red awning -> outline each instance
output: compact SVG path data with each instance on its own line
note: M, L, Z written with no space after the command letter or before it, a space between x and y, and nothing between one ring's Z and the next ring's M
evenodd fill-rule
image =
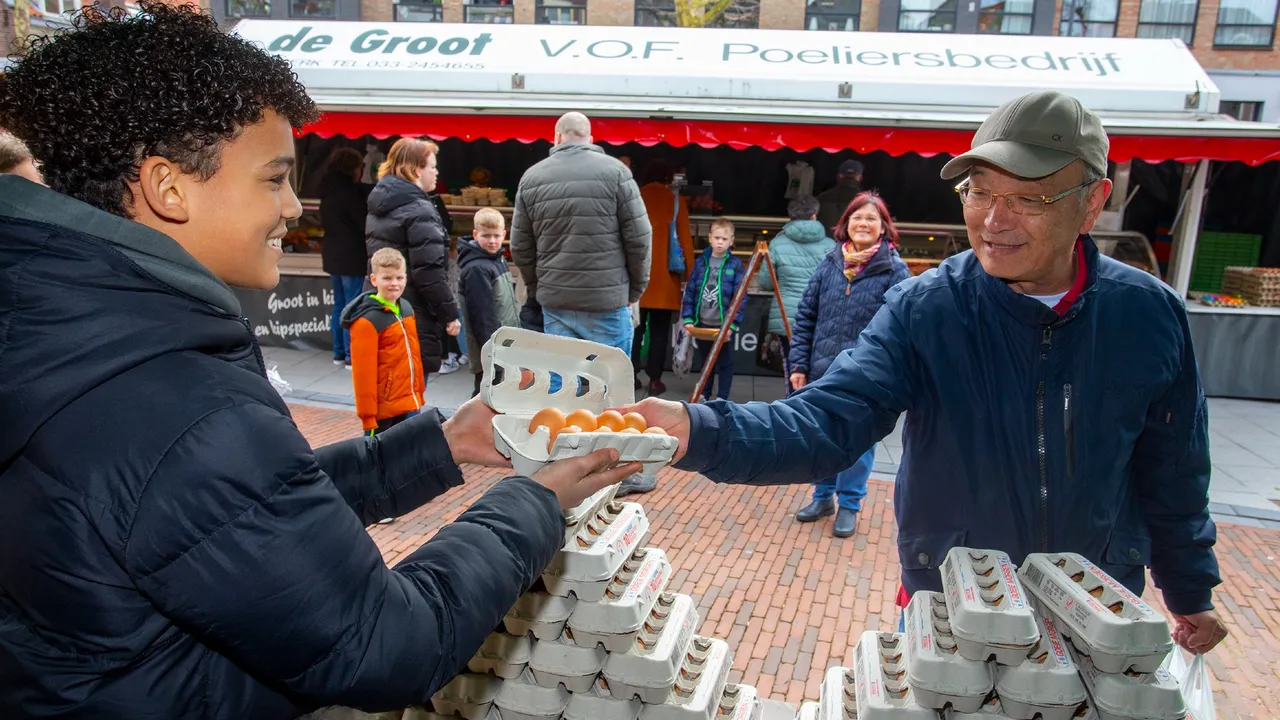
M955 155L968 151L973 132L965 130L850 126L787 123L592 117L592 131L596 141L612 144L634 142L647 146L664 143L677 147L696 145L703 147L727 146L735 148L758 147L768 150L787 148L798 151L821 149L832 152L850 149L864 155L878 150L897 156L912 152L926 156L941 154ZM302 130L323 137L342 136L354 138L370 135L380 138L405 135L478 140L531 142L551 139L552 118L539 116L518 116L340 112L327 112L319 122ZM1280 139L1258 138L1111 134L1110 159L1117 162L1139 159L1149 162L1172 160L1187 162L1200 160L1239 161L1253 166L1280 159Z

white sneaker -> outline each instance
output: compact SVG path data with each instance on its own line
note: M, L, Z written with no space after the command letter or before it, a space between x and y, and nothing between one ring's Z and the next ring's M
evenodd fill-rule
M462 355L458 360L459 365L469 365L470 359L468 355Z
M335 365L340 366L345 364L345 360L343 359L339 359L335 358L333 361L334 366Z
M348 363L346 365L345 363L345 368L347 371L351 371L352 369L352 365Z
M446 359L442 364L440 370L438 371L440 375L445 375L453 373L460 369L460 365L456 360L450 359Z
M386 518L377 522L377 524L382 525L392 524L397 518Z

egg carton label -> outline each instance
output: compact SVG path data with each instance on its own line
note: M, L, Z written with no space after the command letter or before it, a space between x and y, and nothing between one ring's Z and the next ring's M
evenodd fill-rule
M697 627L699 618L692 599L686 595L664 595L658 599L630 651L610 654L602 673L614 695L625 700L637 696L646 703L657 704L664 702L670 694Z
M1025 660L1025 653L1040 639L1034 616L1007 555L999 551L956 547L949 551L941 566L951 634L955 636L961 657L981 662L994 655L998 663L1008 665L1017 664Z
M921 590L913 596L906 609L906 658L907 680L919 705L937 710L952 706L967 712L976 711L993 689L992 673L986 663L967 659L959 655L956 639L951 635L945 599L941 594Z
M606 591L604 600L597 603L580 603L567 624L579 644L604 643L610 652L627 652L654 608L671 575L671 567L662 551L654 548L646 548L637 551L625 565Z
M938 713L917 703L906 678L905 657L907 642L905 634L868 631L863 633L855 650L855 673L857 677L857 719L862 720L937 720Z
M1060 635L1051 619L1038 617L1041 634L1040 642L1029 654L1026 662L1016 666L1001 666L997 668L996 692L1006 713L1017 718L1037 717L1041 720L1073 720L1082 703L1087 699L1085 687L1075 666L1068 655Z

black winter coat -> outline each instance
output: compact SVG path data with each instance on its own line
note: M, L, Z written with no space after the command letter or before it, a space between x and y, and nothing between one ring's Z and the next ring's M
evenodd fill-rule
M368 273L368 256L366 251L364 227L367 213L367 202L372 186L361 183L338 173L330 172L323 179L319 193L321 202L320 213L324 234L322 245L323 270L330 275L363 276Z
M437 370L443 355L441 341L444 326L459 318L458 307L448 278L449 238L435 201L416 185L393 175L387 175L381 179L370 194L365 228L366 250L370 258L378 249L389 247L399 250L408 260L408 280L404 295L413 306L417 315L421 351L427 373Z
M71 718L78 720L287 720L326 704L385 710L423 702L459 671L563 543L563 516L553 493L524 477L501 482L422 547L389 570L364 526L380 518L404 514L462 481L432 411L374 438L357 438L313 450L290 418L289 409L266 379L262 357L233 293L168 237L13 176L0 176L0 286L6 301L0 319L0 719Z

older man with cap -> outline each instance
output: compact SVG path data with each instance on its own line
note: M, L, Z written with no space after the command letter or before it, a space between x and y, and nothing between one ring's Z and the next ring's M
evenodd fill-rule
M972 250L947 259L937 270L897 285L854 349L845 352L822 379L778 403L686 405L649 398L633 408L683 441L678 466L721 482L764 484L809 482L848 467L907 414L894 502L904 595L941 586L938 566L953 546L1006 550L1016 563L1032 552L1079 552L1136 593L1143 592L1147 565L1175 621L1175 640L1194 653L1206 652L1227 635L1213 608L1213 588L1221 582L1214 550L1216 530L1208 512L1209 459L1206 405L1200 385L1183 301L1155 278L1101 255L1089 235L1112 189L1106 175L1109 141L1098 117L1061 92L1037 92L1000 106L980 127L969 151L946 164L941 175L957 184Z

